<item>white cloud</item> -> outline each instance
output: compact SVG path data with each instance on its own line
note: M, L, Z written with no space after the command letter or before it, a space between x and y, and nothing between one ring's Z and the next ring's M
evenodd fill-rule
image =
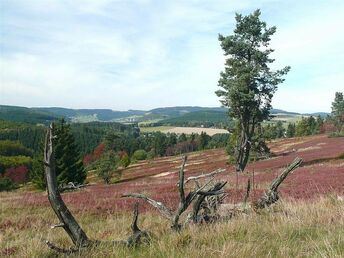
M3 1L5 12L0 24L2 28L0 65L1 70L1 103L28 106L63 106L81 108L102 108L125 109L152 108L160 106L189 105L218 106L220 103L214 93L224 59L216 37L219 32L226 35L232 32L234 23L234 12L250 12L258 7L262 7L263 17L270 24L278 23L278 30L273 40L273 46L276 50L276 67L291 65L292 70L286 81L280 88L274 100L275 107L298 110L306 109L298 97L293 98L293 104L284 100L290 97L297 91L298 96L307 94L312 87L316 88L308 98L307 109L315 111L323 110L328 112L328 99L338 87L323 88L329 80L334 85L344 82L339 75L339 65L343 66L343 36L334 25L343 27L342 10L343 5L322 8L322 3L308 12L302 13L301 9L308 10L309 3L289 6L285 9L277 6L285 2L271 0L251 1L247 0L233 1L154 1L146 0L124 1L108 0L94 1L90 0L60 1L56 0L42 1L27 0L18 2L10 1ZM264 16L264 7L269 15ZM319 97L327 95L326 100Z

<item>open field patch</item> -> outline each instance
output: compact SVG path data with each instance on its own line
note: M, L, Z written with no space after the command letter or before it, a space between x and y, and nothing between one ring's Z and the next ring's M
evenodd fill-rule
M344 159L337 158L344 153L344 138L329 138L323 135L314 137L287 139L272 143L271 147L276 156L270 159L250 163L247 169L248 173L236 176L233 165L227 164L227 158L224 149L208 150L190 154L185 171L185 177L198 175L222 168L228 171L215 177L229 181L225 189L228 196L224 202L229 204L242 201L245 194L246 182L249 177L253 181L250 202L261 196L270 183L281 171L289 163L297 156L304 159L303 165L287 178L280 188L282 202L273 208L274 213L251 214L230 221L209 226L188 227L180 234L171 233L165 220L160 217L156 211L145 203L140 204L140 226L153 232L158 236L150 245L144 245L134 250L121 247L117 249L98 248L77 256L118 257L151 257L158 253L163 257L212 257L225 256L235 250L233 257L249 256L253 252L259 257L265 257L270 251L271 257L301 257L314 256L339 257L343 256L344 214L344 204L340 199L344 194ZM174 208L178 205L178 193L176 184L181 160L180 156L159 158L139 162L124 169L119 183L108 185L97 183L79 191L62 194L64 201L90 236L95 239L120 239L129 234L130 215L134 200L119 198L122 194L130 192L143 193ZM27 191L25 188L14 192L0 193L1 204L0 227L0 256L29 257L46 257L54 254L44 245L44 240L48 239L62 246L69 246L65 233L61 229L49 230L50 225L55 224L57 220L49 205L46 192ZM312 148L312 146L318 147L298 153L292 149ZM280 148L284 143L288 144L288 148Z

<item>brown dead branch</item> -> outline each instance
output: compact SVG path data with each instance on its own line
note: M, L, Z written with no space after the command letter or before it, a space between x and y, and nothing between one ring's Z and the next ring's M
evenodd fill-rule
M211 217L210 213L215 214L213 213L217 210L218 206L223 200L226 196L223 191L220 190L225 186L227 182L218 182L212 187L211 187L206 191L201 191L197 197L196 200L193 205L193 209L191 215L190 214L191 220L195 223L197 223L203 221L207 222L211 220L212 220ZM207 212L201 216L198 215L201 208ZM205 199L209 196L212 196L216 198L210 202L210 201ZM221 195L222 196L217 196L217 195Z
M173 216L173 212L162 203L158 201L156 201L148 197L143 194L135 193L130 193L122 195L122 197L129 197L142 199L144 200L160 211L161 214L166 218L170 220L172 220Z
M303 160L302 159L297 157L291 164L289 164L287 168L273 181L268 189L260 199L254 203L254 209L262 209L270 206L275 203L279 200L278 189L279 185L284 181L286 177L302 164Z
M96 240L90 240L86 234L77 222L65 204L61 196L57 185L57 181L53 148L53 143L52 126L51 124L46 134L44 156L45 174L47 185L48 198L51 206L59 220L60 223L52 226L51 229L62 227L69 236L75 246L75 248L66 249L58 247L50 242L46 240L48 247L57 252L68 255L79 251L84 248L100 244L103 242ZM131 227L133 232L131 236L126 240L112 241L103 243L119 244L123 244L127 246L132 246L138 244L141 240L149 235L148 233L139 229L137 225L138 213L138 204L136 204L134 210L134 218Z
M68 191L72 191L79 190L85 187L89 186L89 184L74 184L73 182L69 182L68 184L60 186L59 187L58 189L60 193Z
M247 184L246 193L244 199L244 204L246 204L250 194L251 186L251 181L249 177L248 180Z
M204 174L197 176L188 177L185 181L184 184L186 184L190 181L197 181L197 180L209 177L213 177L218 174L220 174L226 172L226 169L218 169L210 173Z
M220 190L227 183L223 183L222 187L218 189L217 188L213 189L213 188L206 189L213 180L215 175L224 171L218 170L208 174L197 177L188 178L187 180L184 180L184 168L187 160L187 156L183 156L182 160L182 164L179 173L179 180L177 184L179 195L179 201L178 208L174 212L163 204L150 198L145 195L137 193L131 193L122 195L122 197L128 197L139 198L144 200L154 207L158 209L163 216L171 221L171 229L178 230L182 227L179 223L180 216L184 213L193 201L198 196L204 196L203 201L208 196L224 194ZM197 188L185 195L185 191L184 187L186 182L192 180L196 182ZM212 177L203 186L199 186L197 179L204 178L207 177Z

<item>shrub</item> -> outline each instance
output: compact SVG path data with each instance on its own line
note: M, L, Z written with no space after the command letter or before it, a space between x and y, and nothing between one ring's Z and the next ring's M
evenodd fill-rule
M147 152L145 150L141 149L137 150L136 150L133 155L132 158L135 160L145 160L147 157Z
M0 192L3 191L8 191L12 190L16 188L16 186L12 181L12 180L6 177L0 177Z
M27 167L22 165L22 166L7 168L4 174L4 177L6 177L12 180L12 182L17 183L24 183L28 181L29 177L29 171Z
M127 153L126 153L122 155L120 161L121 165L126 168L127 167L128 167L130 163L130 159Z
M119 161L119 160L118 156L111 152L108 152L103 155L101 159L97 161L97 173L100 178L107 184L108 184L111 182L111 178L112 178L118 165Z

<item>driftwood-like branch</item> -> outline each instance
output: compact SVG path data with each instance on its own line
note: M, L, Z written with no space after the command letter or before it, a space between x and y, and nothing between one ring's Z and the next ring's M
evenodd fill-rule
M200 179L203 179L209 177L213 177L218 174L220 174L226 172L226 169L218 169L210 173L204 174L197 176L188 177L185 181L184 184L186 184L190 181L196 181Z
M87 184L74 184L73 182L69 182L68 184L60 186L59 187L58 189L60 193L67 191L71 191L78 190L87 186L89 185Z
M177 210L173 211L160 202L157 201L150 198L145 195L137 193L130 193L122 195L122 197L130 197L142 199L144 200L154 207L158 209L163 216L171 221L171 228L175 230L180 230L181 226L179 222L180 217L190 205L197 196L203 196L202 201L208 196L215 195L219 195L224 193L221 189L226 183L222 183L220 188L212 188L205 190L209 185L212 181L214 179L214 175L224 171L218 170L208 174L197 177L191 177L184 181L184 170L187 159L187 156L183 156L182 160L182 164L179 173L179 179L177 184L179 195L179 202ZM186 181L194 180L196 183L198 189L191 191L185 196L185 192L184 188ZM203 186L199 186L197 179L204 178L207 177L212 177Z
M291 164L289 164L287 168L273 181L268 189L260 199L254 203L254 208L257 209L262 209L270 206L279 200L278 189L279 185L283 182L288 175L301 165L303 161L302 159L297 157Z
M227 182L219 182L214 185L214 186L210 188L206 191L202 191L197 197L196 200L193 205L193 209L191 214L190 216L193 222L196 223L203 220L207 221L209 220L208 218L203 216L204 217L199 218L198 214L201 208L201 206L204 202L207 196L213 195L217 195L224 194L224 192L220 190L225 186ZM222 197L221 200L222 202Z
M129 197L142 199L144 200L160 211L161 214L166 218L170 220L172 220L173 216L173 212L162 203L158 201L152 199L143 194L135 193L130 193L122 195L122 197Z
M59 219L61 224L63 224L63 228L69 236L74 244L79 248L81 247L85 247L91 244L91 242L84 231L79 225L67 207L62 199L57 186L57 181L55 167L55 163L53 149L53 144L52 125L50 125L49 129L46 136L45 143L44 159L45 169L46 182L47 184L48 198L52 208Z
M58 247L50 242L46 241L48 247L57 252L69 255L80 251L80 249L100 244L103 242L96 240L90 240L74 218L62 199L57 185L57 181L53 148L53 143L52 126L51 124L46 134L44 156L45 173L47 185L48 198L51 206L61 223L51 226L52 229L59 227L62 227L69 236L76 248L65 249ZM123 244L127 246L132 246L137 244L144 238L149 237L148 233L139 229L137 225L138 215L138 203L136 203L134 209L133 221L131 227L132 231L132 235L126 240L112 241L103 243L111 243L112 245Z

